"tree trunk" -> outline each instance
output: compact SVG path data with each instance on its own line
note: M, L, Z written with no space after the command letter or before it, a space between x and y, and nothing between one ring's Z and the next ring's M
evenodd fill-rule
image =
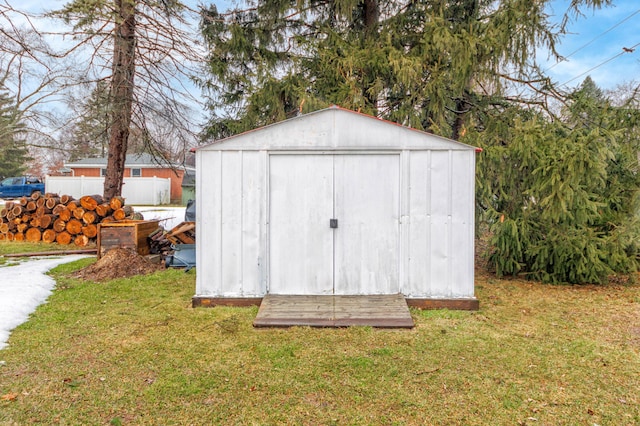
M377 0L364 0L364 23L366 35L370 37L374 35L377 31L380 12L379 5Z
M465 136L462 132L464 124L465 115L466 115L468 111L466 111L467 105L464 99L456 99L456 105L455 118L452 127L452 131L451 138L456 141L460 139L460 137Z
M111 86L111 99L113 107L113 119L110 131L110 138L108 150L106 174L104 184L104 197L108 199L121 194L124 173L124 169L132 110L135 66L135 0L115 0L115 8L117 12L114 35L114 55Z

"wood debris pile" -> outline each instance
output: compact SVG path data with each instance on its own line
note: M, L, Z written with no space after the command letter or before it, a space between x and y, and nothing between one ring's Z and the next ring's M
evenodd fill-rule
M0 240L55 243L67 245L72 243L81 248L95 241L97 236L99 223L105 223L127 219L141 219L141 215L134 213L132 206L125 206L125 200L121 197L115 197L107 201L101 195L92 195L84 196L77 200L71 196L48 193L43 195L39 192L35 192L29 197L22 197L11 201L7 201L4 208L0 209Z
M160 227L157 230L150 234L148 238L151 254L160 254L163 258L173 253L173 246L180 244L195 244L195 222L183 222L168 231L167 231Z

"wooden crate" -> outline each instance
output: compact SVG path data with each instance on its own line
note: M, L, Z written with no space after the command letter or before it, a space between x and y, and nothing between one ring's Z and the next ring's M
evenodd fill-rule
M125 221L111 222L98 225L97 246L97 256L99 260L108 250L116 248L124 248L131 249L142 255L148 255L150 249L147 237L158 228L159 220L123 220Z

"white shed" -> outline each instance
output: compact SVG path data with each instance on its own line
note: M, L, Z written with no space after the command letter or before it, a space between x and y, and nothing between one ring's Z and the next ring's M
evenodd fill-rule
M360 295L403 294L410 306L477 309L478 302L474 294L474 207L475 147L337 107L331 107L225 139L198 149L196 153L197 245L196 293L193 299L193 306L258 304L265 295Z

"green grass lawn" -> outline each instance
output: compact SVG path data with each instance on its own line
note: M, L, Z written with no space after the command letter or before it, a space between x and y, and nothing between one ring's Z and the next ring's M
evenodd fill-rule
M78 281L66 275L92 260L86 259L56 268L57 289L29 320L12 333L8 347L0 352L0 425L60 424L165 425L255 424L354 425L380 424L451 425L640 425L640 286L552 286L513 280L500 280L479 273L476 282L481 311L411 311L417 326L413 330L393 331L359 327L340 329L254 329L251 324L257 308L190 308L196 271L167 270L150 275L99 283Z

